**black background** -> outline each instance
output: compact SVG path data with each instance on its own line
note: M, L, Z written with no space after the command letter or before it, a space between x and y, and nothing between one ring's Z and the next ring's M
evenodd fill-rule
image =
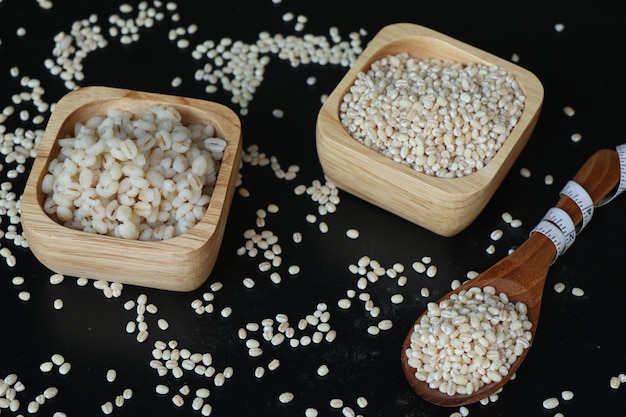
M275 156L283 168L296 163L301 169L295 181L278 180L268 167L242 166L242 180L251 197L235 196L218 262L206 284L192 293L176 293L126 285L120 298L107 299L90 284L80 288L71 277L55 287L47 281L51 272L39 264L28 250L13 247L5 238L0 243L11 248L18 261L16 268L0 265L0 378L14 372L27 388L18 395L25 416L27 403L49 386L57 386L60 394L40 407L39 416L63 410L69 416L102 414L99 406L130 387L135 393L114 415L200 415L191 409L192 393L179 409L169 399L181 386L208 387L215 416L303 416L306 407L316 407L322 416L341 416L341 410L329 408L331 398L338 398L364 416L449 416L455 409L437 407L417 397L406 383L399 362L402 339L426 304L447 292L453 279L463 279L467 270L483 271L520 243L549 207L557 201L559 190L593 151L625 142L623 132L626 86L621 59L624 37L618 2L600 1L575 5L568 1L378 2L346 1L284 2L274 5L270 0L241 2L178 1L179 22L171 21L172 12L152 29L142 29L140 42L125 46L107 35L108 16L117 12L120 2L86 2L53 0L54 8L45 12L33 1L3 0L0 6L0 108L11 104L11 96L24 90L8 69L17 65L21 74L41 80L47 102L54 103L68 90L44 68L43 61L51 56L54 34L70 30L72 22L97 14L110 45L89 55L84 62L85 79L80 85L101 85L189 96L216 101L240 111L225 90L209 95L192 76L201 64L166 38L170 29L197 23L199 31L188 37L193 45L226 37L253 44L261 31L299 36L305 33L327 35L330 27L337 26L345 40L350 32L365 29L364 44L388 23L410 22L426 26L507 59L518 53L520 65L537 74L545 89L544 106L531 140L487 207L473 224L453 238L440 237L343 192L337 212L323 218L331 228L326 235L303 219L318 206L305 196L294 196L294 186L324 179L315 150L315 122L323 94L330 93L347 69L339 66L310 64L294 68L274 54L246 115L241 115L244 148L255 143L268 155ZM550 268L537 338L516 379L508 384L495 404L468 406L471 416L548 416L560 411L566 416L625 415L626 393L609 388L609 378L626 371L623 336L625 279L623 266L626 200L620 198L597 210L592 221L569 250ZM322 302L328 304L337 340L299 348L265 346L261 358L250 358L236 331L245 324L287 313L293 326ZM187 372L183 378L159 377L149 365L154 341L174 339L193 352L212 352L217 371L231 365L235 375L219 388L210 379ZM255 210L276 202L281 212L268 216L266 228L278 235L283 249L282 283L275 285L257 267L259 260L235 254L244 241L243 231L255 226ZM396 262L404 264L409 283L404 288L387 278L366 289L382 310L380 319L371 318L357 299L348 311L337 308L337 300L357 284L347 267L366 254L388 268ZM144 293L159 309L158 315L147 315L151 337L142 345L123 330L135 312L123 309L123 303ZM216 295L214 314L197 315L189 305L217 280L225 285ZM58 351L73 365L69 375L43 374L38 366ZM440 271L434 279L410 270L411 262L429 255ZM560 395L562 390L573 390L575 397L550 412L542 408L543 399ZM382 318L392 319L394 328L371 337L365 329ZM279 358L282 365L259 380L252 375L255 366L266 366L272 358ZM302 33L280 17L287 12L309 17ZM485 252L494 228L506 231L492 256ZM505 210L524 222L520 229L511 229L500 217ZM6 121L7 131L33 127L13 116ZM277 396L286 390L295 393L294 402L281 405ZM158 383L171 386L170 394L161 397L153 390ZM167 331L157 330L156 318L165 317L171 325ZM117 369L118 379L109 384L104 377L107 369ZM285 269L291 264L301 265L301 273L291 278ZM290 239L294 230L303 232L304 241L296 246ZM392 305L390 295L398 292L406 296L403 304ZM348 227L361 231L358 241L345 238ZM323 362L332 371L322 379L315 371ZM253 277L257 286L247 290L242 284L243 277ZM17 296L22 289L31 292L31 301L21 302ZM223 319L218 311L225 306L233 307L233 315ZM355 404L358 395L367 398L369 405L362 410ZM20 194L26 174L11 181ZM19 274L25 278L24 286L14 286L10 280ZM65 307L57 312L52 305L55 298L63 298ZM570 295L575 285L586 290L583 298ZM551 287L560 280L567 288L557 295ZM271 116L275 107L286 111L282 120ZM530 179L518 175L522 166L532 170ZM179 75L184 82L173 89L169 81ZM563 106L574 107L575 117L566 117ZM547 173L555 177L553 186L543 184ZM313 74L318 83L309 87L304 80ZM582 141L573 144L570 134L580 132ZM419 289L429 287L430 298L420 297ZM10 164L5 164L0 179L4 183ZM16 36L18 26L27 29L25 37ZM566 25L560 34L553 28L557 22ZM5 231L9 220L3 215L1 226Z

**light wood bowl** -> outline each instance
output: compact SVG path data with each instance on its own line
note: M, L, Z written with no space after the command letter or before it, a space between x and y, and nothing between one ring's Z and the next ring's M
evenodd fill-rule
M543 87L537 77L530 72L510 62L430 29L415 24L399 23L384 27L371 41L355 63L342 79L321 107L316 124L316 143L319 160L327 177L341 189L442 236L453 236L467 227L480 213L491 198L527 142L536 124L543 101ZM416 58L429 59L448 59L463 63L473 62L488 65L496 65L514 75L526 97L524 110L517 124L495 156L486 166L467 176L456 178L440 178L421 173L361 144L344 129L339 118L339 108L344 96L353 84L359 72L368 70L372 62L388 55L394 55L404 52Z
M232 110L217 103L196 99L105 87L85 87L66 94L56 105L48 123L24 191L21 209L21 216L24 233L32 251L39 261L54 272L77 277L83 277L176 291L190 291L199 287L209 276L217 259L235 187L242 151L240 120ZM108 108L128 111L137 116L143 116L151 105L164 103L173 106L182 114L184 124L194 123L213 124L218 135L227 141L215 188L205 215L192 229L181 235L161 241L140 241L101 235L75 230L57 223L43 211L45 197L41 185L49 164L59 153L58 139L73 135L74 125L96 115L105 115Z

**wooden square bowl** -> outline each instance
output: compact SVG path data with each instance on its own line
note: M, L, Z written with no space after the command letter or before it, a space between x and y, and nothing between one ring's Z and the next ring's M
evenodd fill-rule
M430 29L414 24L400 23L384 27L371 41L355 63L328 97L319 112L316 127L316 143L319 160L327 177L340 188L388 211L443 236L453 236L468 226L479 214L489 201L527 142L536 124L543 100L543 87L535 75L517 65ZM451 178L442 178L419 172L368 147L357 140L343 127L340 118L340 104L360 72L368 71L372 63L386 56L399 54L406 53L415 58L449 60L461 63L476 63L486 65L496 65L514 76L525 97L524 109L517 123L493 158L485 166L466 176Z
M197 99L105 87L83 87L67 94L56 105L48 123L24 191L21 209L22 226L31 250L40 262L55 272L77 277L83 277L176 291L190 291L199 287L209 276L217 259L237 179L242 149L240 120L232 110L219 104ZM180 112L183 124L213 124L218 136L226 140L227 144L219 170L215 187L205 214L195 226L185 233L169 239L154 241L133 240L75 230L55 222L43 209L45 194L42 190L42 181L47 172L50 161L55 159L59 151L58 139L73 136L75 125L97 115L105 116L108 109L116 109L130 112L140 118L155 104L168 104Z

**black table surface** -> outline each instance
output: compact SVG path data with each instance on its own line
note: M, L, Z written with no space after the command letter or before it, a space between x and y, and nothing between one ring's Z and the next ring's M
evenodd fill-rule
M253 144L285 168L297 164L301 169L292 181L277 178L271 168L242 164L242 184L251 196L235 194L217 264L205 283L196 291L181 293L125 285L120 296L108 298L91 283L81 288L73 276L54 286L48 280L52 272L40 264L30 251L3 237L0 244L16 255L16 266L0 262L0 379L14 373L25 388L17 393L19 410L0 409L1 415L28 415L27 405L49 387L58 387L58 395L41 405L37 415L51 415L58 410L69 416L102 415L101 406L130 388L134 396L112 410L113 415L201 415L191 407L196 388L209 387L212 416L304 416L306 408L316 408L321 416L344 415L329 403L336 398L362 416L449 416L460 409L434 406L413 393L400 367L400 347L413 322L426 305L448 291L454 279L464 280L467 270L483 271L518 245L558 198L559 191L593 152L623 143L626 83L620 57L624 38L619 2L574 3L566 1L509 2L489 0L442 2L287 1L179 1L174 12L164 3L145 2L163 12L165 18L150 28L141 28L139 41L126 46L109 34L110 18L123 2L54 1L48 11L34 1L0 0L0 109L12 105L12 97L28 89L19 83L23 76L38 79L45 89L44 100L53 104L68 91L61 79L46 69L44 61L53 57L54 35L71 30L72 23L95 16L109 45L89 54L83 61L85 75L79 86L100 85L202 98L225 104L241 115L244 149ZM315 123L323 95L330 93L348 69L339 65L306 64L295 67L271 52L263 79L244 113L224 88L209 94L193 74L206 63L191 57L192 48L206 40L231 39L254 45L261 32L302 38L306 33L326 37L334 26L344 39L358 31L364 46L384 25L406 21L431 28L506 59L519 56L518 64L535 73L545 88L544 105L531 139L487 206L469 227L454 237L441 237L342 191L336 212L317 218L329 224L328 234L304 219L317 210L317 202L294 193L295 186L325 180L315 149ZM537 336L523 366L494 403L467 406L470 416L626 415L626 388L611 389L609 379L626 371L623 322L626 285L623 265L626 199L618 198L597 211L574 245L553 264L548 274ZM293 325L315 311L319 303L326 303L336 340L292 348L287 342L274 347L255 334L264 348L261 357L250 357L238 329L284 313ZM274 202L281 208L278 214L269 214L265 228L278 236L283 250L282 283L276 284L258 268L259 258L237 255L246 229L255 228L256 211ZM150 365L155 341L177 341L179 349L212 354L215 371L234 370L222 386L216 386L213 378L185 370L182 377L160 376ZM366 255L388 268L397 263L404 265L408 285L400 287L395 279L382 279L366 289L382 313L372 318L357 296L346 311L336 305L357 282L347 267ZM143 293L159 312L145 315L151 334L143 344L124 329L137 313L122 306ZM42 128L19 118L19 109L35 110L25 102L3 123L6 128L0 139L20 128ZM39 369L56 352L73 365L67 376ZM169 30L196 24L196 33L185 35L192 46L181 50L168 37ZM196 314L190 303L209 291L214 293L214 313ZM3 161L0 182L11 182L19 197L28 173L7 179L13 163ZM439 269L434 279L414 271L410 265L427 255ZM567 389L575 396L552 410L543 409L544 398L559 397ZM392 320L393 327L373 337L366 329L384 319ZM307 17L303 31L282 17L287 12ZM191 389L180 408L171 400L183 385ZM504 211L524 222L514 230L500 218ZM361 231L358 240L348 239L344 233L351 227ZM283 392L292 392L295 398L285 405L278 400ZM490 232L500 227L504 238L492 243ZM109 383L105 377L107 369L116 369L118 379ZM293 231L301 231L304 240L297 245L290 239ZM156 319L165 318L171 326L166 330L158 329ZM171 388L165 396L154 392L159 383ZM2 213L0 227L7 232L11 220ZM296 276L287 274L288 264L302 267ZM331 372L319 377L316 369L325 363ZM559 294L552 288L557 281L565 284L566 290ZM405 301L394 305L389 298L399 292ZM254 368L266 367L263 378L254 377ZM30 301L19 300L19 291L30 291ZM248 276L257 284L249 289L241 283ZM563 113L566 105L577 111L572 118ZM583 297L571 295L575 286L584 289ZM63 309L53 309L54 299L64 300ZM281 361L278 369L266 369L273 359ZM223 307L233 308L230 317L219 315ZM528 179L519 174L524 166L533 173ZM285 111L282 119L272 116L274 108ZM24 285L13 284L14 276L24 276ZM176 75L183 80L179 87L170 85ZM360 396L368 400L364 409L356 403ZM430 289L430 297L420 296L422 286ZM570 139L574 132L583 135L578 143ZM553 185L544 184L546 174L554 177ZM224 285L218 292L210 288L217 281ZM317 77L314 86L305 82L309 76ZM485 252L494 243L495 254Z

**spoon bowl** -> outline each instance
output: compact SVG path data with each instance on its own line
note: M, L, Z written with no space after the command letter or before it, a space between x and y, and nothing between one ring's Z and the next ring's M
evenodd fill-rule
M447 299L453 295L473 287L483 288L487 286L495 287L497 295L504 292L512 303L523 302L527 308L527 318L532 323L530 343L532 345L538 324L545 281L550 266L558 255L556 246L551 239L542 233L533 232L520 247L485 271L444 296L437 303ZM405 338L402 348L401 357L402 366L407 380L416 393L429 402L442 406L459 406L477 402L501 389L515 373L527 355L528 349L524 349L511 366L507 374L499 381L486 384L469 394L456 394L452 395L430 387L428 383L420 380L415 376L416 369L410 365L407 353L411 346L411 340L414 332L414 326ZM620 182L620 157L614 150L603 149L591 156L580 169L572 180L578 184L587 192L595 206L611 193ZM555 206L565 211L569 216L575 226L580 224L583 219L583 214L574 200L566 195L562 195ZM418 317L416 324L420 323L426 312Z

